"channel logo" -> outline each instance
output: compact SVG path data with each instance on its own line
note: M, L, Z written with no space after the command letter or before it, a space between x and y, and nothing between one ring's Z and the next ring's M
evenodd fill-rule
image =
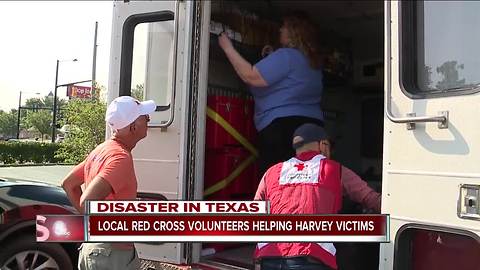
M75 215L37 215L36 220L36 236L37 242L75 242L84 241L84 217Z

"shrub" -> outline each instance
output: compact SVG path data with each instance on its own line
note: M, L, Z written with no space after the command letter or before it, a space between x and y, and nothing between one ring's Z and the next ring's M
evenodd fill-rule
M59 149L59 145L55 143L31 142L24 142L14 141L12 142L0 142L0 162L7 164L39 163L55 163L62 162L62 160L55 156L55 152Z

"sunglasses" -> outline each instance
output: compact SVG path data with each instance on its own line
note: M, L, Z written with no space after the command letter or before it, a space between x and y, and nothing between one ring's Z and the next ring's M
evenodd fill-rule
M149 122L150 121L150 117L147 113L147 115L143 115L145 118L146 122Z

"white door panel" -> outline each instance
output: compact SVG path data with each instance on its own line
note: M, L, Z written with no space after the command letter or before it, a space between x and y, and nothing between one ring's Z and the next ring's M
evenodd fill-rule
M409 58L409 54L405 50L405 43L411 42L407 34L400 32L413 20L406 20L400 11L402 4L398 1L389 1L385 5L386 18L385 63L386 114L384 124L384 152L383 169L382 212L391 215L390 231L392 243L381 244L380 269L393 269L395 239L402 226L414 224L459 230L479 235L480 220L459 218L458 204L464 202L464 198L460 198L460 186L464 184L480 185L480 168L477 163L480 158L480 106L480 94L474 91L454 94L448 90L416 94L412 92L412 85L407 84L408 70L404 70L407 61L421 61L414 57ZM394 123L414 113L416 117L437 116L442 111L448 111L448 128L440 129L437 122L417 122L414 129L407 129L407 123ZM432 27L419 31L413 50L418 50L429 57L438 49L433 46L426 48L419 45L420 35L424 35L426 39L431 39ZM441 76L442 67L438 66L431 69L433 73L438 87ZM425 15L433 3L443 6L446 2L435 2L431 1L425 7ZM460 77L469 75L458 68ZM453 46L451 50L461 50L461 46ZM455 31L445 27L442 31ZM448 11L444 17L451 16ZM423 20L418 16L416 21ZM472 65L464 67L470 69ZM387 111L391 106L391 112Z
M157 104L157 111L152 114L147 137L138 143L133 151L135 170L138 182L138 192L156 194L160 194L171 200L182 199L184 190L183 176L184 170L186 131L183 114L188 82L188 69L186 65L189 61L190 53L190 43L188 39L191 32L190 1L131 1L129 2L114 2L114 14L108 102L118 96L127 94L139 84L143 87L144 99L154 99ZM184 244L178 243L160 243L136 244L140 259L180 263L184 262Z

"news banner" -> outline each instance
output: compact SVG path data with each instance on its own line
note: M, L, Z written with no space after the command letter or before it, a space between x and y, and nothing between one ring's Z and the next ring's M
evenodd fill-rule
M85 215L38 215L36 224L37 230L37 241L44 242L389 242L389 215L278 215L270 214L268 202L264 201L88 201Z

